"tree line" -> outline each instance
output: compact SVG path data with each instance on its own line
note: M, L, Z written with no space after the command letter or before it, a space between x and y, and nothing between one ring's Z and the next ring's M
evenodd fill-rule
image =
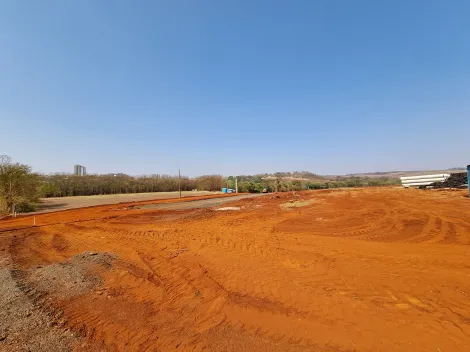
M280 172L272 174L266 174L238 176L238 187L240 192L244 192L257 193L265 191L270 192L279 192L309 190L337 188L352 187L366 187L396 185L400 184L399 178L381 177L374 177L338 176L326 178L315 174L305 172L293 173L286 173ZM233 177L229 177L225 180L229 188L233 188L235 183Z
M345 187L363 187L399 184L399 179L383 177L357 177L339 176L332 179L323 177L307 171L293 172L279 172L272 174L243 175L223 177L222 175L205 175L193 178L164 175L130 176L122 173L114 174L75 176L71 174L58 174L44 175L33 172L30 166L13 162L9 156L0 156L0 213L23 212L34 211L39 198L53 197L81 196L132 193L161 192L177 191L181 187L182 191L198 190L203 191L219 191L224 187L234 189L238 186L239 192L257 193L262 192L278 192Z
M180 186L182 191L200 190L209 191L219 191L223 183L223 177L220 175L207 175L194 178L173 176L167 175L131 176L124 174L89 175L79 176L67 174L41 175L41 193L43 197L87 196L92 195L117 194L178 191Z

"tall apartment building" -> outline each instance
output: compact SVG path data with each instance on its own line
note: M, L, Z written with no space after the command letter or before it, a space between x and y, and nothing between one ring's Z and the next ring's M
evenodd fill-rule
M74 175L77 175L82 176L86 175L86 167L85 167L81 165L74 165Z

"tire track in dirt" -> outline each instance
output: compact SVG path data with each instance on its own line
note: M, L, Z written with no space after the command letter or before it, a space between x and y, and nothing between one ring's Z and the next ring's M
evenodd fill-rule
M110 336L102 333L103 330L113 331L113 333L131 333L135 327L133 324L126 329L113 323L115 320L120 321L119 316L111 314L110 319L105 319L99 314L104 312L95 305L93 310L84 310L72 311L68 307L64 307L67 318L67 324L75 330L80 332L82 336L89 336L108 343L109 347L113 345L110 340ZM118 258L116 265L132 272L137 277L145 277L147 272L139 267L139 263L133 264L130 260L123 261ZM53 314L57 308L49 303L44 295L36 296L30 295L31 298L45 309L49 314ZM69 234L70 237L86 247L92 247L98 250L109 246L99 245L99 241L80 238L78 236ZM134 346L139 346L144 349L156 342L153 340L147 342L141 341L145 336L139 333L128 341ZM18 282L25 282L23 277L19 276L17 278ZM25 244L18 241L13 246L22 246ZM129 309L127 313L130 315L135 314L134 310ZM131 307L135 308L136 304L133 302L129 302ZM26 292L31 294L37 292L33 289ZM112 298L115 292L107 292ZM111 312L115 310L105 304ZM52 243L51 244L51 249L57 249ZM122 314L122 306L118 309ZM151 335L150 331L147 332L149 337ZM143 340L149 340L148 337ZM137 285L141 284L140 281Z
M227 255L227 251L233 250L235 257L241 257L246 254L254 253L254 257L258 253L250 251L250 246L240 242L233 242L232 246L230 241L225 242L212 236L208 238L198 238L199 242L212 248L216 247L224 250L224 254ZM176 287L180 290L176 292L176 296L171 297L167 300L173 305L180 299L184 298L184 295L195 290L194 286L189 287L183 283L186 281L194 282L194 280L185 275L184 269L181 270L173 268L165 268L162 272L175 272L177 275L170 287ZM124 235L130 239L123 240L125 244L131 244L133 237L135 246L135 237L139 242L142 237L155 237L149 234L148 230L136 230L130 231L112 230L108 233L119 233L121 237ZM272 338L276 338L282 341L286 341L290 338L283 335L276 335L276 333L267 329L261 331L257 325L252 326L246 322L241 325L243 329L260 336L268 336ZM274 294L268 291L262 286L260 290L252 289L242 288L248 296L255 295L255 299L259 300L260 296ZM227 315L222 315L220 320L218 320L217 315L220 315L220 311L215 311L210 307L206 311L211 313L206 319L201 320L205 322L213 320L215 321L225 321ZM287 302L292 301L292 305L296 305L295 298L299 296L299 293L293 290L291 286L288 297L280 295L277 299ZM232 272L240 270L250 272L250 267L239 266L231 270L224 272L219 276L223 279L232 276ZM164 233L158 234L159 240L170 239L174 240L180 237L177 233ZM256 314L249 317L255 321L258 319ZM107 237L107 231L97 231ZM215 291L215 295L220 297L220 292ZM277 283L285 281L282 277ZM152 269L152 273L156 273L156 269ZM240 321L236 321L232 324L240 323ZM239 287L235 287L234 290L240 289ZM215 266L212 262L209 266ZM302 343L302 339L297 342ZM228 286L232 285L229 281ZM255 310L251 309L252 313ZM150 267L149 263L146 264ZM261 265L265 265L263 262ZM282 289L280 292L284 292ZM246 304L246 300L243 304Z
M188 274L188 269L184 267L165 266L165 261L158 260L157 270L150 264L155 262L159 256L153 256L151 260L143 260L151 270L153 275L158 275L161 282L167 283L168 287L167 290L174 293L166 297L165 301L173 305L179 300L185 300L190 296L194 294L197 290L193 284L197 280ZM226 250L234 250L234 256L246 255L251 253L253 258L264 252L261 250L253 250L251 245L238 242L223 241L212 236L208 238L198 238L198 242L211 247L216 247ZM149 230L142 230L124 231L116 229L101 231L95 226L89 226L92 232L91 236L96 237L95 231L98 231L102 236L107 237L118 232L121 237L124 235L130 239L120 238L120 241L124 240L124 244L130 244L132 238L135 246L135 237L139 241L145 236L144 240L148 242L148 237L154 237L149 235ZM214 310L210 302L209 309L205 309L205 315L199 318L201 321L201 325L208 329L213 327L211 324L207 325L209 321L223 322L226 315L220 313L220 310ZM226 289L226 300L230 300L230 296L238 298L235 301L245 306L249 306L248 302L256 302L261 299L264 299L264 306L274 306L265 298L251 298L244 293L245 296L235 293L230 295ZM159 240L169 239L174 240L178 238L178 234L160 233L158 236ZM269 290L262 287L259 292L254 290L248 294L257 292L257 295L270 295ZM100 326L94 326L95 320L87 321L85 318L85 324L92 326L92 329L98 329ZM173 273L173 276L164 278L156 272ZM211 293L215 297L221 297L221 291L216 289ZM80 225L81 226L73 225L69 227L82 230L86 230L86 226ZM282 308L274 312L277 314L286 309ZM296 297L292 293L287 297ZM201 286L208 287L207 282ZM283 336L277 337L283 341ZM221 276L229 276L227 273ZM139 252L141 258L144 256ZM260 333L256 328L254 331ZM287 298L281 296L280 299ZM267 330L266 334L271 333ZM107 250L113 250L112 247ZM219 303L220 305L220 298L218 298ZM240 297L247 297L243 299Z
M363 202L359 203L354 199L349 199L348 211L338 214L337 209L343 206L340 202L345 201L338 197L331 198L326 195L328 202L304 209L305 216L312 213L311 217L294 218L285 220L277 225L274 230L276 232L285 233L293 231L299 233L307 232L312 235L323 236L330 236L371 241L392 242L408 242L412 243L431 242L439 242L445 244L470 244L469 235L461 235L469 233L470 227L470 212L463 213L459 210L460 216L455 215L455 209L443 208L444 212L439 213L435 212L435 203L425 204L418 208L414 203L408 204L401 199L391 199L387 203L374 201L367 203ZM396 203L391 207L390 203ZM464 222L465 218L469 219Z
M450 257L430 250L435 247L450 253L461 244L468 244L466 209L455 212L450 205L440 207L432 206L432 197L408 204L409 193L386 193L386 201L377 198L375 190L350 193L307 193L321 200L303 208L286 211L278 206L287 200L262 197L244 211L234 212L191 211L191 216L182 216L185 212L153 210L106 219L52 226L38 230L18 239L12 247L18 265L26 267L42 262L55 262L87 250L118 253L113 270L103 273L103 287L96 292L64 303L63 316L69 326L82 333L89 341L113 350L233 350L308 351L374 350L380 348L391 351L409 350L424 351L438 345L444 350L465 350L470 327L466 297L470 290L465 278L469 268L461 261L459 252ZM427 341L417 338L426 331Z

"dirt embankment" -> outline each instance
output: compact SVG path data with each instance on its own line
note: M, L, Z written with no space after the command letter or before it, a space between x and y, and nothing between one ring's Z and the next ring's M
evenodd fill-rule
M173 350L224 351L470 351L470 267L467 262L470 239L470 202L463 191L424 191L395 188L307 191L298 195L284 194L240 200L223 205L228 211L215 211L211 208L182 210L114 208L110 209L83 209L67 215L68 223L53 224L54 216L62 220L63 213L49 214L51 225L0 234L0 248L10 256L10 265L22 273L15 281L47 292L52 321L62 321L59 331L68 331L78 334L77 341L67 342L68 346L88 346L110 351ZM85 265L79 257L88 251L111 254L109 264ZM71 296L58 294L51 272L60 273L60 287L70 287ZM72 223L73 218L92 219L96 219ZM101 216L108 211L112 216Z

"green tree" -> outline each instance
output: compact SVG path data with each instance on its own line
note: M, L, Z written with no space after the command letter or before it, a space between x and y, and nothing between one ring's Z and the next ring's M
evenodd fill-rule
M227 179L226 184L227 188L231 189L235 189L235 181L233 180Z
M22 211L30 211L34 210L34 204L38 199L39 193L38 193L40 182L39 175L32 173L30 166L18 163L13 163L10 157L3 155L0 158L0 204L3 204L3 212Z

